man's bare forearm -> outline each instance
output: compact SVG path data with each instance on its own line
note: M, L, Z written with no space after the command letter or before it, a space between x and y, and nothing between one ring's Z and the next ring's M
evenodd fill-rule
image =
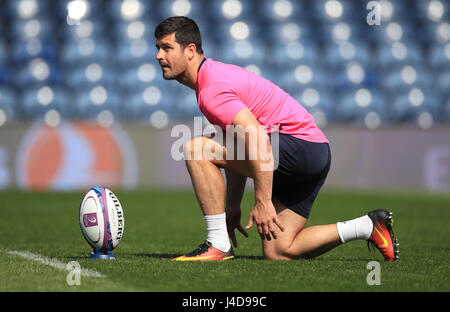
M226 209L235 209L240 208L241 201L244 193L247 177L228 169L225 169L226 181Z

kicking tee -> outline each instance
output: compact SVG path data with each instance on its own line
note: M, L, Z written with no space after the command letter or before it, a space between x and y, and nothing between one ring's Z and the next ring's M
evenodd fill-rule
M271 82L241 67L229 64L225 64L209 58L201 63L197 77L196 86L197 101L201 111L211 124L220 126L224 130L232 123L234 118L242 109L247 108L253 113L261 125L267 126L267 132L271 132L272 127L277 128L280 133L290 135L306 141L318 143L329 143L323 132L316 125L311 114L285 91Z

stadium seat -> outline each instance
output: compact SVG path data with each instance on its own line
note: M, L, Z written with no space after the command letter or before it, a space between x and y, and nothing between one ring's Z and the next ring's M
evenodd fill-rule
M115 62L123 68L138 64L141 64L149 61L150 60L154 62L157 51L154 44L154 41L147 40L147 38L141 38L141 39L122 41L117 42L113 47L113 53L112 57Z
M302 40L298 41L291 41L286 43L272 44L271 49L270 57L267 58L267 62L273 66L275 70L282 72L287 69L292 68L293 64L301 63L304 64L314 66L322 63L323 59L321 56L320 51L317 45L313 42Z
M443 95L445 96L449 96L450 94L450 67L445 67L447 68L443 68L436 78L435 83L438 92Z
M444 20L449 20L450 16L450 3L446 0L440 0L436 1L430 0L422 0L415 3L417 15L418 20L423 23L437 23Z
M315 86L317 87L311 86L299 88L297 92L292 93L292 97L296 100L311 113L318 112L322 112L326 117L327 121L333 120L333 106L335 102L334 97L334 93L327 88L324 88L319 85Z
M76 66L67 69L65 75L66 76L65 81L66 84L75 89L82 89L90 86L93 84L100 84L105 86L110 87L114 86L116 79L117 74L114 67L107 63L99 63L93 62L93 63Z
M158 12L155 16L160 20L173 16L187 16L195 20L200 19L206 14L211 14L209 10L209 1L199 0L195 1L191 0L167 0L165 1L159 1L157 7Z
M300 1L286 0L263 0L261 5L259 0L258 3L255 3L259 14L260 19L265 23L293 22L294 21L304 21L312 15L311 12L312 11L309 4L305 4ZM252 15L253 13L249 13Z
M122 97L123 101L122 110L123 116L127 118L137 119L143 121L147 121L152 113L158 110L164 110L166 111L170 109L170 104L177 99L170 90L170 87L162 88L161 86L150 83L146 85L140 85L132 90L129 89L124 92Z
M24 40L34 38L47 39L51 37L52 35L53 24L50 18L44 18L42 17L38 19L22 20L14 20L10 28L10 33L11 38L15 40L19 39Z
M316 65L299 63L293 63L291 67L280 73L279 77L275 83L285 90L291 94L295 94L301 90L310 87L318 89L328 88L332 87L331 86L328 73L325 69L320 66Z
M106 62L110 59L110 55L112 47L111 43L103 39L96 38L98 39L94 40L91 38L84 38L79 40L73 41L68 41L63 45L62 50L61 61L68 65L79 65L86 64L94 62Z
M68 96L66 90L63 88L52 85L47 85L41 84L39 85L35 85L23 91L21 100L23 113L28 117L40 116L53 109L57 111L63 116L67 116L70 112Z
M385 100L381 93L375 89L359 88L353 88L338 93L338 100L334 114L341 120L354 121L364 121L368 113L372 112L376 113L380 120L385 120L387 116L386 110Z
M47 39L32 38L28 40L19 39L12 41L11 50L11 60L17 64L22 64L29 61L34 58L42 58L54 62L57 58L58 48L54 42Z
M407 89L414 87L425 89L431 89L433 86L433 75L425 65L421 64L412 65L396 66L390 69L387 68L386 70L380 71L380 82L382 87L388 92L393 91L397 91Z
M359 2L346 0L332 0L334 1L326 0L319 0L313 2L314 12L315 17L322 23L332 23L343 20L347 21L351 21L352 19L357 20L357 16L360 16L361 11L361 7Z
M371 60L371 53L370 49L369 44L364 41L343 41L345 42L336 43L330 42L324 46L324 60L325 64L331 68L335 69L344 66L347 62L352 61L358 62L364 66L366 64L370 64Z
M428 54L428 61L431 66L435 69L440 69L447 66L450 62L450 42L446 43L435 43L431 45Z
M238 20L245 20L247 21L255 18L255 9L259 6L255 6L255 2L251 1L239 0L219 0L215 1L207 1L210 3L210 7L207 7L206 9L211 19L216 22L222 23L227 21Z
M107 110L111 112L114 116L118 116L120 112L121 99L120 94L114 87L106 87L102 85L94 85L89 88L83 88L74 92L74 107L73 105L74 115L79 118L90 119L94 118L101 112Z
M444 100L443 107L443 112L442 116L443 121L450 121L450 96L446 96L448 97Z
M92 38L95 40L98 38L102 39L110 30L106 28L106 24L103 19L82 19L79 24L71 25L65 25L62 29L62 34L65 41L76 41L85 38Z
M245 66L252 63L257 64L262 64L265 62L266 54L265 52L267 49L266 45L262 42L257 40L233 40L217 46L216 59L223 62L243 66Z
M203 116L198 106L195 92L189 88L181 85L173 85L171 89L174 96L172 101L168 105L170 112L170 116L175 120L186 120L193 121L193 118L197 116Z
M15 114L19 111L17 109L18 103L16 93L14 89L4 86L0 85L0 110L2 110L5 115L7 121L15 118L17 114Z
M441 104L439 96L431 90L428 90L416 88L411 88L411 89L398 92L392 95L393 99L390 106L390 116L395 121L414 121L421 112L428 112L436 119L440 118L438 117Z
M409 64L414 65L420 63L422 63L425 59L422 48L420 45L413 42L407 42L395 41L397 42L385 43L379 45L373 54L374 56L374 63L382 69L389 68L393 66L399 66L405 64Z
M109 17L116 23L123 21L129 21L143 19L150 20L151 17L153 17L153 14L156 14L155 9L156 3L151 0L128 1L120 0L111 0L107 2L110 3L107 8Z
M302 21L298 22L289 21L287 22L277 22L268 24L266 31L263 34L264 40L270 42L274 45L278 45L281 39L281 43L287 43L293 41L306 41L310 42L314 39L312 33L311 29L308 23ZM274 40L275 37L278 40Z
M44 59L37 58L29 60L29 62L19 66L15 66L15 71L14 80L17 86L27 87L33 84L47 83L54 84L59 84L62 80L62 73L56 64Z

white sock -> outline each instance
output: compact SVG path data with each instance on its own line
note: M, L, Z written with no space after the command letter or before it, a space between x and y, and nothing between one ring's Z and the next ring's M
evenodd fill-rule
M367 215L351 220L343 222L338 222L337 227L340 239L342 243L358 239L362 239L367 240L369 239L373 230L373 221L368 217L370 216Z
M207 239L212 245L214 247L224 252L228 252L231 246L228 236L227 228L226 223L226 215L224 212L223 214L213 215L204 216L206 226L207 234Z

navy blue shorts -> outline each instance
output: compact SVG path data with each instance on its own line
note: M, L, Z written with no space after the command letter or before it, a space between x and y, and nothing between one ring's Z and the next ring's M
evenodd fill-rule
M313 203L320 189L324 183L330 168L331 160L331 155L330 148L328 143L315 143L307 141L288 135L279 133L279 152L274 154L275 164L279 164L274 172L273 179L272 197L277 199L288 208L305 218L309 217ZM269 135L272 143L272 138L270 134Z

